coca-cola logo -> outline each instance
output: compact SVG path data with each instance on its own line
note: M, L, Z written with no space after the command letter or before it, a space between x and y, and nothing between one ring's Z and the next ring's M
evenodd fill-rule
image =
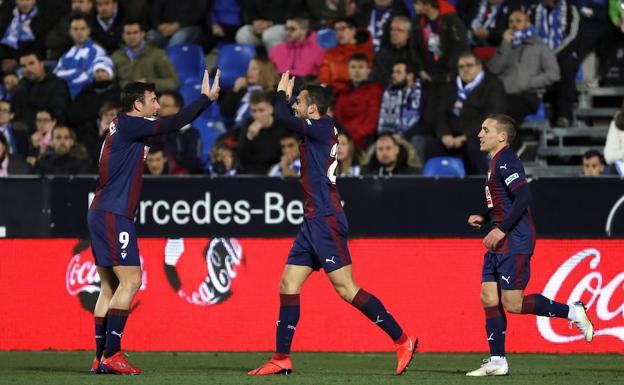
M595 329L595 336L612 336L624 341L624 303L616 304L614 300L621 299L624 292L624 272L619 272L609 281L598 268L602 259L600 251L594 248L587 248L580 251L569 258L560 266L548 281L543 291L544 296L558 300L565 303L570 303L581 300L585 303L591 318L596 320L603 327ZM540 333L546 340L555 343L567 343L583 339L583 335L566 335L555 330L549 317L537 317L537 326ZM561 293L564 287L571 292L566 299Z
M183 238L178 239L168 239L165 248L165 272L170 285L182 299L189 303L200 306L209 306L223 302L232 295L232 283L237 275L237 269L243 261L242 247L235 238L213 238L203 251L185 247L185 243ZM179 268L182 264L186 265L185 269ZM184 255L184 261L180 261Z
M87 240L80 240L73 249L73 256L70 260L66 272L66 291L72 296L77 296L83 308L88 311L93 312L100 290L100 279L90 247L90 242ZM145 290L147 282L147 272L143 270L141 290ZM144 258L140 257L142 267ZM135 308L138 303L132 306Z

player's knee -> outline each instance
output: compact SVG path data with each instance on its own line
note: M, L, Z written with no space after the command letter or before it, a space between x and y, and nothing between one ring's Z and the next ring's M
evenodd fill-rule
M520 300L514 299L507 299L503 298L502 303L503 303L503 307L510 313L518 314L521 313L522 307L522 301L521 297Z
M337 285L336 284L335 289L339 296L344 300L350 303L351 303L354 297L355 297L356 291L351 287L347 285Z
M283 276L280 282L280 293L283 294L298 294L300 289L299 285L295 282L290 280Z
M480 296L481 302L483 307L491 307L499 305L499 300L497 296L489 293L482 292Z
M127 290L131 292L137 292L140 288L142 284L142 274L138 273L140 274L133 274L132 276L126 277L121 283L120 281L120 286L122 286Z

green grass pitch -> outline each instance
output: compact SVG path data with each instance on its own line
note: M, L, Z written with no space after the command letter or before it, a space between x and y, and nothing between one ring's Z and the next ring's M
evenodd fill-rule
M557 355L513 354L508 357L511 373L509 377L489 378L466 378L465 372L478 367L484 354L418 354L403 377L394 375L395 358L393 354L383 353L293 353L294 372L288 376L248 377L246 371L260 365L269 357L271 353L148 353L130 352L129 361L142 368L144 374L135 377L104 375L93 376L86 374L91 362L92 353L88 352L0 352L0 384L6 385L21 384L65 385L110 384L188 385L193 384L210 385L225 384L329 384L333 385L348 384L485 384L544 384L581 385L624 384L624 355Z

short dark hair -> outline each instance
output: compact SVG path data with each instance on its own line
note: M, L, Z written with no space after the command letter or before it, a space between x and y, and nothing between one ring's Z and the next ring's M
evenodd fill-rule
M475 54L471 51L464 51L462 52L461 52L458 58L458 63L461 58L470 58L468 57L474 58L476 63L480 65L482 65L483 64L481 58Z
M151 146L148 151L148 154L154 154L159 152L163 152L162 153L165 158L166 156L167 155L165 150L164 147L160 146L161 145L157 145L155 146Z
M98 116L100 117L105 113L111 110L122 110L121 106L118 102L114 101L107 101L102 104L102 105L98 111Z
M81 12L75 12L71 13L69 21L70 21L70 26L72 22L76 20L84 20L86 24L90 27L88 20L87 15Z
M330 105L331 99L329 90L325 87L317 85L308 85L302 89L308 91L307 99L309 105L316 105L318 111L320 115L325 115Z
M184 100L182 96L178 91L172 90L166 90L161 93L160 96L169 96L173 98L175 103L176 107L183 108L184 106Z
M393 131L383 131L385 132L381 132L377 137L376 142L385 137L386 137L390 138L395 145L399 146L399 142L397 140Z
M23 57L33 55L37 58L38 61L43 61L45 60L45 56L43 52L39 49L38 50L35 46L29 45L27 46L22 48L18 50L18 61Z
M121 28L125 28L125 26L131 25L138 24L141 31L145 32L146 31L146 27L144 23L140 20L134 19L128 19L123 22L123 27Z
M287 131L280 137L280 141L286 139L295 139L297 142L301 142L302 139L300 135L296 133L291 131Z
M415 0L415 2L420 2L426 5L429 5L436 9L439 9L439 4L438 0Z
M45 112L46 113L50 116L52 120L57 120L57 118L52 110L44 107L36 110L35 115L41 112Z
M155 92L155 83L149 83L139 82L135 81L130 83L125 86L121 94L121 102L122 108L124 112L128 112L132 111L134 103L137 100L143 103L145 102L144 95L145 97L145 92Z
M370 67L370 62L368 57L363 53L359 52L355 52L357 53L352 54L349 59L349 62L354 61L359 61L366 62Z
M60 125L56 125L52 130L52 136L54 136L54 132L58 130L59 129L67 129L69 133L72 140L76 141L76 135L75 131L72 128L65 124L58 124Z
M415 65L411 62L409 62L405 60L399 60L395 62L394 61L393 67L398 64L402 64L405 65L406 69L406 73L418 74L418 71Z
M345 17L344 18L340 18L336 19L333 23L333 27L335 28L335 25L338 23L345 23L350 28L356 28L356 23L354 19L353 18Z
M598 150L592 149L590 150L589 150L584 153L582 158L586 160L590 159L594 157L598 157L599 160L602 165L606 165L606 162L604 157L602 153L601 154Z
M273 103L272 94L271 92L260 91L256 91L251 94L250 99L250 105L253 104L258 104L264 102L271 104Z
M487 119L491 119L497 122L496 126L497 130L502 130L506 132L508 137L507 143L512 143L515 138L517 130L517 124L515 120L509 116L501 113L497 113L495 114L491 114L487 116Z

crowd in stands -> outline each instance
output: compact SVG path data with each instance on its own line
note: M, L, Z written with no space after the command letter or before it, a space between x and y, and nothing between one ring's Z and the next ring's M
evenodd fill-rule
M0 0L0 176L34 173L47 174L96 173L101 144L109 125L120 111L120 90L132 81L154 82L159 96L160 117L177 114L189 100L167 50L181 44L199 45L205 54L217 53L227 43L254 45L256 53L245 74L223 89L215 109L221 134L207 146L193 123L179 132L146 140L145 173L151 175L185 174L299 176L299 145L302 139L287 131L274 117L273 104L278 74L288 70L297 77L297 89L309 84L327 85L334 97L329 113L335 118L339 133L338 176L379 175L419 175L428 159L441 156L461 157L468 174L485 174L489 165L485 154L479 150L477 134L486 115L505 112L519 122L538 111L545 101L551 106L549 120L556 127L568 127L574 121L577 73L582 62L592 51L598 56L600 83L624 86L624 0ZM624 105L612 120L603 153L588 153L583 158L583 175L601 174L610 168L624 174Z

